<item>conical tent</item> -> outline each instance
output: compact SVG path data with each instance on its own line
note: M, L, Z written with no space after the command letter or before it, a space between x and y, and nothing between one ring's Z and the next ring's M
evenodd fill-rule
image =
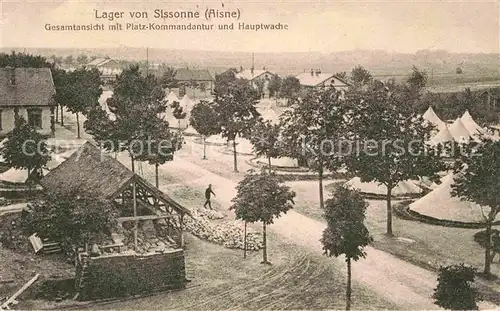
M430 139L430 143L433 145L441 144L444 143L448 142L453 141L453 137L449 130L447 126L445 126L433 137Z
M442 183L434 190L408 206L412 210L421 214L440 219L465 222L480 222L484 220L481 211L481 207L474 203L460 200L460 198L454 197L451 196L451 187L454 182L454 177L452 173L443 178ZM488 213L489 208L483 206L484 213Z
M279 117L277 113L276 113L272 107L268 107L262 114L261 112L262 117L266 120L268 120L272 122L272 123L276 123L278 121Z
M199 135L199 134L191 125L187 127L184 131L185 134L194 135Z
M292 158L288 157L281 157L279 158L271 158L271 164L272 166L283 167L287 167L294 168L299 167L297 159ZM264 157L262 157L257 159L257 162L261 164L268 165L268 159Z
M427 121L434 125L435 126L437 130L441 130L442 128L446 127L446 123L441 120L434 111L431 105L429 107L422 117Z
M237 138L236 141L236 150L238 153L249 154L253 154L253 146L251 142L247 139L243 138Z
M362 182L359 177L355 177L345 183L348 188L355 189L361 192L369 194L386 195L387 193L387 188L385 185L379 184L376 182ZM392 195L397 196L414 194L418 194L422 192L422 189L412 182L410 181L401 181L397 186L392 189Z
M186 113L190 112L193 106L194 106L194 102L191 100L187 94L186 93L182 99L181 98L180 104L182 108L183 108Z
M484 133L484 129L479 126L474 120L470 114L468 110L467 109L460 119L465 127L472 135L476 135Z
M172 104L175 101L180 102L179 98L176 95L172 90L165 99L168 103L168 104Z
M459 117L455 121L449 128L450 133L455 141L461 143L465 143L471 140L471 134L466 128Z

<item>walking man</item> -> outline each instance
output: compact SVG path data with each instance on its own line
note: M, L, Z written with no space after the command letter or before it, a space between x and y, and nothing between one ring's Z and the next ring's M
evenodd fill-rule
M204 208L208 205L210 209L212 209L211 202L211 195L213 194L215 198L215 193L212 191L211 184L209 184L207 189L205 191L206 203L205 201Z

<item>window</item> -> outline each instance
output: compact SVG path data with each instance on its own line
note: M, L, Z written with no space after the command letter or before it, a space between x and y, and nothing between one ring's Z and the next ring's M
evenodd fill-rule
M28 124L32 126L37 129L42 129L42 109L38 108L32 108L27 110L28 114Z

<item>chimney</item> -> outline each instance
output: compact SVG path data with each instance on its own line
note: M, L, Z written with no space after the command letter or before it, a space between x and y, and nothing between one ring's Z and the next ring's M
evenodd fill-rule
M265 65L262 69L263 70L265 71L266 69Z
M318 76L320 76L318 75L322 72L318 69L317 68L315 72L317 77Z
M243 68L240 64L240 72L244 71L243 70Z
M314 71L312 68L310 71L311 76L314 76Z
M254 68L252 65L251 70L251 75L255 74L254 73Z

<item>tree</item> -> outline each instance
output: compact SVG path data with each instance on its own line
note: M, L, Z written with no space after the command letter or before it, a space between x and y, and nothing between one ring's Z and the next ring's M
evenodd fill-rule
M344 254L347 266L346 306L346 310L350 310L351 300L351 260L357 261L361 258L365 258L366 254L363 250L364 247L370 244L373 240L364 224L366 208L368 204L361 196L358 192L350 190L340 185L333 193L333 198L326 201L324 216L327 222L327 226L324 230L321 240L325 255L337 257Z
M500 211L500 195L498 189L500 185L500 142L492 140L488 138L484 138L481 144L470 144L463 150L455 168L454 184L452 186L452 195L463 200L474 202L480 206L486 228L486 240L485 261L484 274L491 274L492 229L492 225ZM489 209L488 213L485 210Z
M219 134L221 131L217 116L212 106L209 102L203 100L196 104L195 104L191 112L190 123L197 132L202 135L203 145L203 159L206 159L206 137L213 135Z
M419 93L426 85L428 80L428 76L426 72L424 71L420 71L417 67L413 66L412 70L412 74L410 76L407 80L407 82L409 86L410 91L414 93Z
M275 158L279 156L281 151L280 144L280 126L277 124L273 124L269 121L260 121L254 128L254 130L251 135L250 140L252 144L257 156L264 156L268 159L269 171L270 173L272 169L271 158Z
M256 88L259 98L263 98L264 97L264 93L265 81L261 79L255 79L254 84Z
M225 87L219 86L219 90L225 90L224 93L215 92L214 106L214 110L218 118L221 129L222 136L233 141L234 171L238 172L237 165L236 137L250 137L251 130L260 117L256 107L258 100L257 92L247 83L243 80L241 81L237 81L230 83Z
M360 88L369 84L373 81L373 78L370 72L363 67L359 65L358 64L351 72L351 80L353 83L353 87L358 88Z
M280 92L280 97L285 99L290 100L299 93L301 88L300 82L297 77L291 76L287 76L286 78L282 80Z
M79 65L83 65L82 66L87 64L88 62L88 56L84 54L82 54L78 56L76 60Z
M181 123L180 125L181 120L186 118L187 114L183 111L183 107L181 107L179 102L175 101L171 104L171 108L173 109L173 115L178 121L178 127L179 133L181 130Z
M46 58L42 57L42 56L23 53L12 51L11 54L3 53L0 54L0 68L8 67L19 68L54 68L53 64L49 63Z
M45 140L42 135L37 132L34 127L30 126L22 116L15 116L15 126L13 130L7 134L6 141L0 151L4 159L4 162L10 167L18 169L26 169L28 173L28 182L39 179L42 174L42 169L50 159L50 154Z
M282 141L284 154L291 157L296 158L304 157L307 161L309 167L318 173L320 207L324 209L323 182L325 168L335 171L341 167L343 159L340 155L338 147L346 137L345 114L349 112L345 105L340 92L332 88L314 90L306 94L305 98L296 98L292 100L292 108L284 112L280 118L280 125L283 129Z
M159 116L166 111L165 93L159 82L153 75L144 76L139 73L139 66L133 65L118 76L113 95L107 102L109 109L115 116L115 120L110 120L106 114L96 108L89 113L89 121L85 125L93 135L98 143L107 150L117 152L128 151L131 158L132 170L135 171L134 161L136 156L142 160L149 160L149 157L145 156L143 152L151 152L146 150L151 141L158 140L157 133L160 129L168 132L168 122L162 120ZM166 132L167 137L173 137Z
M392 236L392 191L400 182L425 176L436 179L437 173L445 168L440 157L440 150L429 147L426 142L430 139L432 127L425 125L423 118L407 106L411 102L411 98L399 88L391 92L385 87L375 87L366 91L348 92L347 97L350 107L356 108L355 116L351 121L351 127L356 144L347 162L350 171L360 177L362 182L376 182L383 185L387 188L386 198L387 204L387 235Z
M282 79L277 75L272 75L268 85L269 97L276 97L279 95L281 88L282 83Z
M163 88L167 88L169 89L177 87L177 82L175 79L175 69L171 67L165 66L163 69L163 74L160 80L160 82Z
M102 92L101 87L102 83L98 69L87 70L82 68L71 72L65 72L58 74L56 79L60 82L56 86L56 93L55 98L58 103L67 107L69 111L76 114L77 122L77 138L80 138L80 126L79 117L80 113L84 115L93 107L99 105L98 100Z
M233 204L229 209L235 211L236 218L245 221L245 230L247 222L253 223L259 221L263 223L263 259L262 263L269 264L267 256L266 226L272 224L275 218L280 217L282 213L285 213L293 208L295 194L288 186L280 185L277 176L273 173L268 173L264 171L258 173L250 169L242 181L238 184L236 197L232 199ZM246 231L245 233L245 252L246 250Z
M454 310L479 310L477 303L481 298L477 290L471 285L474 281L476 270L463 264L440 267L438 273L437 286L434 290L433 298L435 299L435 304L445 309Z
M237 78L236 77L237 71L235 68L231 68L219 74L215 74L214 90L214 94L223 94L228 92L228 86L236 82Z
M75 60L73 59L73 55L69 55L64 58L63 62L65 65L69 65L70 66L74 64Z
M344 71L340 72L339 72L334 75L343 80L347 80L349 78L347 74L347 72Z
M116 219L118 212L112 203L106 200L99 199L99 196L82 195L79 191L69 194L60 194L46 193L28 204L27 210L23 211L21 218L24 234L29 235L36 233L41 237L60 242L65 250L72 251L76 247L91 243L99 243L102 236L109 236L116 225Z

